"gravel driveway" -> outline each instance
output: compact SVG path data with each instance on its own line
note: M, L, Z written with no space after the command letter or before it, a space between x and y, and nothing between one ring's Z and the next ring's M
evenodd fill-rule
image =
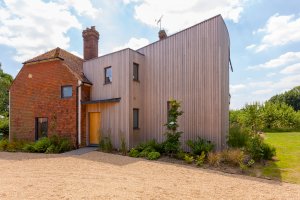
M0 153L0 199L115 199L223 199L294 199L300 199L300 185L289 184L237 175L232 175L208 170L156 161L150 161L109 154L98 152L91 152L81 155L51 155L20 153Z

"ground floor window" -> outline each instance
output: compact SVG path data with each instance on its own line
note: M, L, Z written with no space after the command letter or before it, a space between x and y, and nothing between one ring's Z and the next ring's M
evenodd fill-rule
M43 137L47 137L48 133L48 118L42 118L38 117L37 119L36 117L36 140L37 140Z
M139 109L133 109L133 127L134 129L138 129L139 127Z

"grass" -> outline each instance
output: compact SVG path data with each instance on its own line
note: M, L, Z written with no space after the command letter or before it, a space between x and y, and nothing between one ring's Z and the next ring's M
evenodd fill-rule
M287 182L296 183L300 184L300 132L282 132L280 133L266 133L265 141L275 147L276 147L276 153L277 161L267 163L267 165L262 168L262 174L268 177L278 179Z

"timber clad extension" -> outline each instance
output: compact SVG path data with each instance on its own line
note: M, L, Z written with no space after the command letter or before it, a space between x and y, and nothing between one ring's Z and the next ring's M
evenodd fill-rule
M11 125L10 138L34 139L36 129L34 119L38 117L48 117L48 136L55 133L70 137L77 146L95 145L103 137L110 137L114 146L118 148L121 144L121 140L125 140L128 147L132 147L141 142L153 139L164 141L165 124L167 120L167 102L171 98L181 101L184 114L179 118L180 130L184 132L182 136L182 142L199 137L212 141L219 150L225 147L229 120L229 67L230 44L228 31L222 17L219 15L210 19L170 36L165 35L160 40L138 50L126 49L98 57L98 44L99 34L94 27L83 30L84 46L84 59L82 60L74 55L66 57L67 52L60 50L53 56L37 58L30 65L26 62L10 90ZM72 98L61 98L61 87L72 84ZM54 112L56 116L56 127L50 129ZM72 68L72 62L76 67ZM29 79L29 74L33 75Z

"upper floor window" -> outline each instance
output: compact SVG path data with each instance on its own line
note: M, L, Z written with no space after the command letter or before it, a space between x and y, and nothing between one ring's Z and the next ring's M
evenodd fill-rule
M68 86L70 85L66 86L62 86L61 89L61 98L67 98L72 97L72 86Z
M107 67L104 69L105 75L105 84L113 83L112 82L112 67L110 66L111 67Z
M138 81L139 81L139 64L135 63L133 63L133 80Z

